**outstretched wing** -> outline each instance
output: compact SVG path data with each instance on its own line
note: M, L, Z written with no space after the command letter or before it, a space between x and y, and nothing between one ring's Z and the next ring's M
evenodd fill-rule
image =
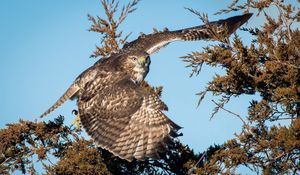
M175 136L177 131L180 127L175 124L162 113L162 110L166 109L165 105L156 95L149 92L137 85L128 79L122 79L116 83L103 87L101 83L91 84L91 88L84 88L89 89L82 93L83 95L78 98L78 103L79 113L83 127L99 146L108 150L121 158L131 161L135 158L139 160L143 160L147 157L152 158L158 158L158 153L162 150L169 139Z
M193 40L209 39L212 38L211 33L208 29L206 25L200 25L202 26L197 26L190 28L183 29L174 31L170 31L166 30L162 32L158 32L151 34L147 35L143 34L137 39L131 42L124 45L123 49L138 49L146 51L149 54L156 52L160 49L168 44L173 41L180 40L188 41ZM236 29L245 23L253 15L250 13L239 16L235 16L230 18L212 22L208 24L217 27L218 32L224 32L226 31L229 35L233 33Z

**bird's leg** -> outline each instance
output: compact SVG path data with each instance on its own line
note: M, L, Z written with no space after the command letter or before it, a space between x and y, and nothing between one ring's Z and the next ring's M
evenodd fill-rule
M76 131L80 131L81 129L81 122L79 114L77 110L73 110L72 113L72 114L76 115L76 116L73 122L72 121L72 126L74 126L76 130Z

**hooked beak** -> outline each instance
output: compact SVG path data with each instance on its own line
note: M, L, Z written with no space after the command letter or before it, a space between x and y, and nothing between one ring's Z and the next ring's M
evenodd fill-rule
M147 57L142 56L138 58L139 65L140 64L144 66L147 60Z

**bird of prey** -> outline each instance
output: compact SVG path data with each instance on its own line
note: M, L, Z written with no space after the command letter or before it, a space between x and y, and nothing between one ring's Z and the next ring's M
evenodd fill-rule
M77 98L77 102L80 119L84 128L97 145L109 151L120 158L130 161L134 159L141 160L148 158L156 159L159 158L159 153L166 149L168 141L178 136L178 131L181 127L176 124L167 117L163 112L167 107L160 99L157 94L144 88L141 84L149 71L150 61L150 55L157 51L171 42L178 40L186 41L206 39L212 39L212 34L207 25L205 25L173 31L166 30L146 35L144 34L137 39L125 45L117 53L113 53L110 57L100 59L92 66L79 75L63 95L58 99L56 103L40 116L44 117L57 108L67 100ZM253 14L246 14L234 17L209 23L209 25L215 27L218 32L227 32L228 36L249 19Z

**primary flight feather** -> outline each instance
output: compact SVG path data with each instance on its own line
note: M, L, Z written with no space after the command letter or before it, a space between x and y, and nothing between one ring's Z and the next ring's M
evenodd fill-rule
M177 131L181 128L169 119L163 112L167 107L160 99L157 94L144 88L141 84L149 71L150 61L150 55L158 51L171 42L179 40L186 41L208 39L213 39L212 34L207 25L204 25L173 31L166 30L147 35L143 34L137 39L127 44L117 53L113 53L110 57L100 59L92 66L79 75L73 83L59 100L44 113L40 117L44 117L57 108L67 100L77 98L77 102L80 119L84 128L97 145L111 152L115 155L123 159L130 161L134 159L142 160L146 158L159 158L159 152L163 152L169 140L177 136ZM247 21L253 14L245 14L243 15L234 17L209 23L209 25L214 27L221 33L226 31L228 35L232 34L235 30Z

